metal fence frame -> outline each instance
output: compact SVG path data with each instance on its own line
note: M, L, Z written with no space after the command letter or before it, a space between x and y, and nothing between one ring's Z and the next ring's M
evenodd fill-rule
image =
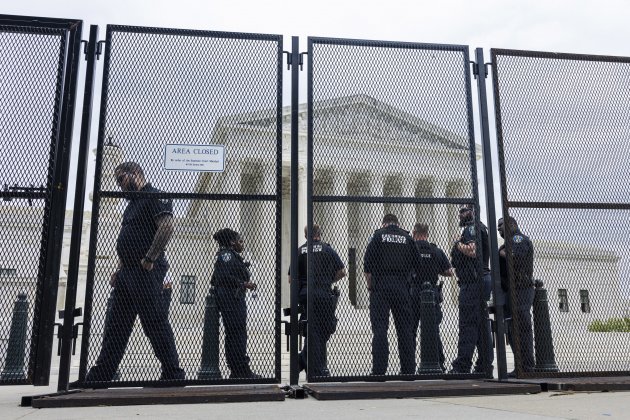
M274 202L276 210L275 237L277 245L275 255L275 339L275 377L271 379L210 379L206 380L188 379L184 381L159 381L159 386L168 386L253 383L279 383L281 374L281 304L280 299L281 275L280 263L281 257L280 240L281 236L282 176L282 57L282 36L272 35L161 28L115 25L107 25L106 34L99 119L98 140L95 173L92 218L85 302L85 308L79 377L79 384L84 384L87 368L94 284L96 249L100 202L102 198L127 198L139 193L105 192L100 190L102 172L103 150L106 141L105 126L107 111L107 97L110 66L111 41L113 32L124 32L146 34L161 34L238 39L267 40L277 42L277 62L276 135L276 173L275 194L268 195L236 194L166 193L152 194L152 197L167 199L262 201ZM107 384L106 387L155 386L156 381L115 381ZM99 383L99 387L105 386Z
M610 210L630 210L630 203L587 202L523 201L512 201L508 198L505 147L502 121L500 89L501 76L497 67L497 56L503 56L537 58L545 58L563 60L606 62L630 64L630 58L624 57L563 53L491 48L492 83L494 100L495 123L497 139L502 212L505 218L510 215L510 209L526 208L535 209L587 209ZM517 350L514 356L516 373L519 378L556 378L606 376L627 376L630 371L573 371L559 372L544 371L524 372L519 362L520 356L518 349L520 345L517 337L515 344ZM514 290L513 259L509 258L508 263L509 279L512 291ZM509 254L510 241L506 241L506 248ZM518 314L515 310L513 315L518 323Z
M307 228L310 232L313 225L313 203L332 203L337 202L376 203L419 204L473 204L475 208L475 222L479 224L479 195L477 181L477 170L474 152L475 148L474 120L473 115L471 69L469 58L469 47L464 45L451 45L369 40L344 39L321 37L308 37L308 49L307 100L308 114L307 147ZM463 72L465 79L468 122L469 156L472 181L472 198L373 197L369 196L326 196L313 194L314 152L314 133L313 118L314 110L313 87L313 44L323 44L410 49L461 51L463 55ZM308 382L338 382L365 381L372 382L404 380L457 379L466 379L483 378L485 374L476 373L464 374L445 374L405 375L389 375L385 377L361 376L357 375L320 377L307 374ZM307 239L308 255L308 292L310 295L313 285L312 242L310 235ZM312 314L312 299L308 299L308 313ZM308 356L309 364L312 357ZM306 326L310 328L311 322Z
M33 325L26 381L11 381L5 384L19 384L48 385L51 365L56 304L63 236L73 124L80 56L82 20L0 15L0 25L12 27L14 32L34 34L56 34L61 36L63 48L59 56L59 74L55 104L56 124L52 131L49 161L48 183L45 192L0 192L0 196L7 198L42 199L46 201L42 229L43 240L40 252L40 262L38 276Z

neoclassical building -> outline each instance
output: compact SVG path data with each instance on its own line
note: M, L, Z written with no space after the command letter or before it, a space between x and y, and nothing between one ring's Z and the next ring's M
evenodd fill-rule
M270 355L274 353L276 280L278 271L281 279L280 295L283 307L289 306L290 218L290 107L282 109L282 151L279 157L269 139L275 139L276 113L268 110L226 117L218 121L208 143L225 146L225 171L217 173L207 172L197 173L192 192L199 194L241 194L251 197L241 200L174 200L176 229L167 253L171 268L168 275L174 286L170 315L182 363L191 376L199 365L205 298L208 292L217 245L211 235L224 226L242 232L246 241L245 257L251 264L253 279L259 286L256 294L248 294L249 351L254 369L271 376ZM373 98L359 95L332 99L315 104L315 131L313 195L320 196L471 198L470 161L467 139ZM411 230L415 222L426 222L430 225L431 240L446 250L459 231L456 204L400 204L348 202L341 199L334 202L314 202L314 221L324 229L324 240L332 244L352 274L340 282L342 296L338 310L340 326L331 343L331 351L339 356L328 359L332 369L342 375L348 343L368 355L370 336L367 293L362 269L363 251L385 212L397 213L404 228ZM547 283L555 334L562 338L566 323L583 332L591 319L617 315L623 298L619 293L619 257L608 251L583 245L547 243L535 240L536 253L535 276ZM38 241L41 228L29 216L16 223L16 211L25 216L38 210L13 203L1 203L0 288L3 308L11 308L15 287L34 287L38 257L24 247ZM95 360L100 343L109 291L109 277L116 267L115 243L125 204L118 198L103 198L100 203L95 264L90 360ZM149 345L138 324L121 367L121 376L140 370L151 377L159 374L157 360L147 356ZM307 219L307 107L299 107L299 234ZM457 345L457 288L454 280L446 280L445 320L441 331L449 358ZM117 191L112 170L129 157L113 140L103 149L102 191ZM85 214L78 304L82 306L87 274L87 247L89 242L90 212ZM581 290L588 290L591 312L573 312ZM59 293L59 309L63 308L67 260L64 256ZM570 312L556 312L561 300L559 289L566 291ZM64 249L67 256L72 216L68 213ZM278 209L273 198L278 181L283 195ZM280 244L276 243L276 210L280 210ZM572 273L554 269L571 260ZM280 178L275 175L278 156L282 163ZM602 282L586 282L599 272ZM10 311L2 312L3 322L8 322ZM602 305L611 297L620 304ZM387 155L387 166L378 159ZM169 192L168 186L155 185ZM477 148L475 158L481 158Z

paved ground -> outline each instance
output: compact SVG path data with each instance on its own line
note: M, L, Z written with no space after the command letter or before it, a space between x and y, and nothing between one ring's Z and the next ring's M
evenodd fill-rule
M551 419L555 418L570 419L630 419L630 392L588 393L575 393L553 392L531 395L476 397L460 397L421 399L393 399L353 401L318 401L313 398L302 400L287 400L283 402L182 405L163 405L145 406L38 409L19 407L20 398L25 395L35 395L55 391L56 386L44 387L19 386L15 387L0 387L0 419L138 419L142 418L161 419L246 419L250 420L277 419L361 419L403 419L408 418L486 420ZM52 377L51 383L56 384L57 377Z

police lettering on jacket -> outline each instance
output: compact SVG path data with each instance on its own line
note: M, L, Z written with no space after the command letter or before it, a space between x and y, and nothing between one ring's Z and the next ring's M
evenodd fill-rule
M364 258L364 272L377 276L386 276L390 275L401 276L405 276L414 271L420 271L422 265L419 254L416 249L413 240L408 232L395 225L390 225L375 231L367 247Z
M313 275L317 284L327 286L334 282L334 277L336 272L345 267L336 251L328 244L324 242L314 240L312 243L313 269ZM298 250L298 271L297 275L301 289L307 288L307 280L308 268L307 264L308 254L308 248L306 242Z
M436 245L423 240L414 242L420 256L422 263L422 271L413 279L416 286L420 287L422 283L427 282L435 286L437 283L439 275L451 268L451 266L444 252L436 246Z

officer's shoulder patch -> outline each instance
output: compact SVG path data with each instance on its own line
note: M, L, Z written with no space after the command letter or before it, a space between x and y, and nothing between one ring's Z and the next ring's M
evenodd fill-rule
M513 238L513 240L515 243L519 243L523 241L524 240L523 236L519 235L515 235Z
M468 228L468 230L471 235L475 235L475 227L474 225L470 225Z
M229 262L231 260L232 256L230 252L226 252L222 254L221 259L225 262Z

